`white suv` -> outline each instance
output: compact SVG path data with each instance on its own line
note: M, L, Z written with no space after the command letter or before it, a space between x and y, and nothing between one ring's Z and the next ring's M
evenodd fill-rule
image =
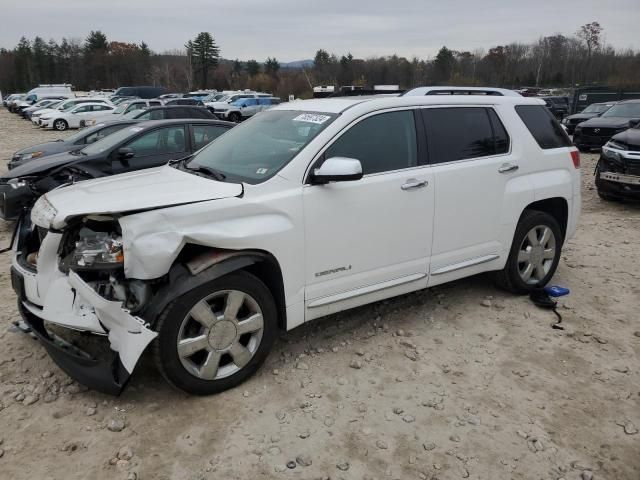
M23 315L57 363L73 377L95 389L116 393L123 387L144 350L151 342L159 370L171 384L190 393L211 394L237 385L259 369L281 328L290 329L318 317L483 272L493 272L499 284L519 294L546 284L556 271L563 244L575 233L580 207L579 153L541 100L507 95L415 95L399 97L326 99L291 102L272 108L237 126L189 158L163 167L79 183L49 192L35 203L31 217L20 224L11 275ZM60 335L71 329L102 335L114 355L106 360L91 358L74 348L62 349L48 327L53 324Z

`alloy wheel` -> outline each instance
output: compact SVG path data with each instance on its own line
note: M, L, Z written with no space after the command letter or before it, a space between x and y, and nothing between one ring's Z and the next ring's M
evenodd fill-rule
M524 238L518 252L518 271L521 278L524 282L530 285L535 285L542 281L551 269L556 255L556 238L551 228L545 225L539 225L532 228Z
M256 300L246 293L236 290L223 290L215 293L201 300L194 305L183 320L177 337L177 351L182 365L189 373L202 380L217 380L234 374L246 366L256 353L261 342L264 328L264 321L262 311Z

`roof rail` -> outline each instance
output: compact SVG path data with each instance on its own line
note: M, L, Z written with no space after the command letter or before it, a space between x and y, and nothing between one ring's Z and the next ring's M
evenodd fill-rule
M477 95L500 96L513 96L520 97L521 95L515 91L506 89L489 87L466 87L444 86L427 86L423 87L418 87L404 93L402 96L416 96L439 95Z

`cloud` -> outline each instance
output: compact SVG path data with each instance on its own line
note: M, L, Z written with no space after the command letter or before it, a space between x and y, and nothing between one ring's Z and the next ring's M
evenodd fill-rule
M350 52L357 57L396 54L424 58L434 55L443 44L454 49L473 50L516 41L531 42L541 36L559 33L570 35L582 24L597 20L604 26L607 43L620 48L640 48L640 38L637 34L640 16L637 0L573 0L532 2L521 0L452 0L439 2L420 0L313 0L183 0L179 2L164 0L112 0L104 4L79 0L16 2L2 8L3 27L0 31L0 45L11 49L23 35L29 38L39 35L45 38L84 37L91 30L103 30L109 39L139 43L144 40L156 52L180 48L200 31L212 32L225 58L255 59L264 60L268 55L286 61L313 57L316 49L323 48L338 55Z

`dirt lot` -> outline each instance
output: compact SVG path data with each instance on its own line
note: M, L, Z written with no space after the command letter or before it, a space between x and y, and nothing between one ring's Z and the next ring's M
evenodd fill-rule
M18 317L9 277L9 255L0 258L0 479L254 479L258 478L405 479L640 479L640 206L602 202L592 188L595 155L583 155L584 189L583 213L576 237L568 243L554 283L570 287L573 293L561 303L566 331L550 329L554 316L533 306L526 297L511 296L495 289L484 275L331 316L283 334L259 374L236 390L206 398L189 397L167 387L146 358L120 399L84 390L59 371L36 341L10 327ZM0 157L3 163L15 149L61 135L38 130L4 110L0 111ZM1 244L9 242L10 225L0 225Z

